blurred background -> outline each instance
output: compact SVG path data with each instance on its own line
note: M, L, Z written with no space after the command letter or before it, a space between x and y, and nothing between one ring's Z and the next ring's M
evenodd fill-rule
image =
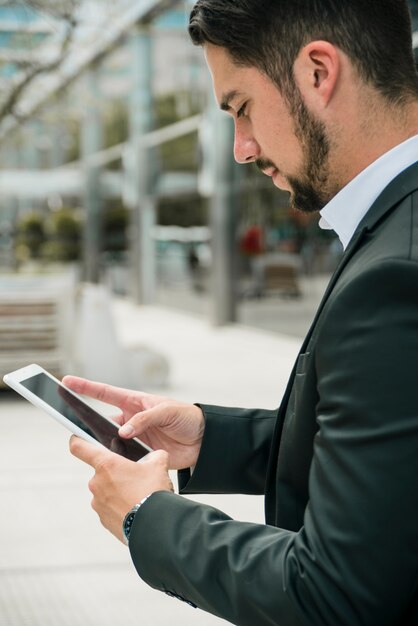
M144 0L23 0L0 3L0 368L2 373L34 360L58 373L68 370L73 342L68 340L82 284L104 286L110 294L144 305L157 304L201 315L216 326L236 322L303 337L330 274L342 251L333 234L317 228L318 217L289 211L287 194L279 191L254 166L238 167L232 159L232 121L217 110L202 52L190 44L186 30L192 1Z
M40 293L62 282L66 296L81 283L104 285L111 294L145 305L158 304L203 315L215 326L237 322L303 338L326 283L341 254L341 245L332 232L318 228L318 217L288 210L288 195L276 189L254 166L238 167L232 160L232 121L217 111L202 51L190 44L186 28L193 0L25 0L10 2L0 2L0 303L4 295L11 308L0 310L0 334L13 351L9 312L23 312L18 294ZM414 24L418 24L418 2L410 1ZM37 323L53 310L45 301ZM71 319L71 303L66 304L67 325ZM32 335L34 349L41 347Z

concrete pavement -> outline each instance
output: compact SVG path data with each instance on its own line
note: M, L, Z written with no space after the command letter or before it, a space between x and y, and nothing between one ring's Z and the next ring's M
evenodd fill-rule
M92 472L68 453L68 432L45 414L11 392L0 392L0 626L132 626L143 625L214 626L225 622L148 588L138 577L130 560L128 550L103 529L90 506L91 495L86 486ZM162 393L187 401L207 401L226 405L275 407L279 402L301 339L241 326L213 329L203 318L158 307L142 308L123 300L115 300L113 310L121 342L127 345L145 344L167 355L171 365L170 385ZM234 518L258 522L263 522L263 503L260 497L234 496L199 496L196 500L207 502L222 509Z

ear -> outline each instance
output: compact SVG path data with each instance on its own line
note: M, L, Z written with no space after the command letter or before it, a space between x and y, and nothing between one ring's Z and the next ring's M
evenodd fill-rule
M307 105L318 113L329 105L336 91L341 72L341 64L340 51L332 44L326 41L312 41L301 49L294 63L294 72L296 81Z

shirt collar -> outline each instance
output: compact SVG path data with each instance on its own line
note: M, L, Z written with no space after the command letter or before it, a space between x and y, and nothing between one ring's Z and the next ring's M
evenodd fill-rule
M350 241L358 225L373 203L389 183L399 174L409 166L418 161L418 136L417 134L386 153L371 164L351 181L320 211L321 217L319 226L324 229L331 229L335 231L345 249Z

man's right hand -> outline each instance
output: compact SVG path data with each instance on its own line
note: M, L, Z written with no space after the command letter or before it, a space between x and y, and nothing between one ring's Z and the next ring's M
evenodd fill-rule
M120 436L127 438L138 437L154 450L165 450L169 455L169 469L181 469L196 465L201 445L205 424L203 413L200 408L194 405L180 402L159 396L116 387L72 376L65 376L62 383L74 392L117 406L122 413L114 420L121 425L119 432Z

